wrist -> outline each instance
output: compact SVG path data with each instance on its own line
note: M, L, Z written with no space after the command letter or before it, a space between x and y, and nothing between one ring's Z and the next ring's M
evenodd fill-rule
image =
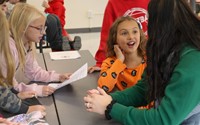
M20 93L19 93L17 94L16 94L18 98L22 99L21 98L20 94L21 95Z
M113 99L110 103L110 104L107 105L105 112L105 117L107 120L111 120L112 118L110 115L110 113L112 109L113 105L117 102L114 100Z
M18 98L22 100L26 98L23 98L23 96L21 92L20 91L17 95Z
M62 76L60 74L59 76L59 80L61 83L62 79Z

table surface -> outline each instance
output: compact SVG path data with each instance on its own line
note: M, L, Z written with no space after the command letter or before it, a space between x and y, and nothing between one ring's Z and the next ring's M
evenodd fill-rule
M66 86L59 89L54 93L55 103L58 113L58 118L60 122L61 125L111 125L109 124L115 125L119 125L121 124L117 122L112 120L108 121L109 120L105 120L104 116L99 115L99 114L87 112L85 107L84 104L83 98L86 94L86 91L97 87L97 81L99 74L97 71L96 73L88 74L88 76L71 84ZM75 71L87 62L89 66L93 66L95 63L95 61L93 57L88 50L79 51L81 57L82 58L70 60L51 60L49 54L44 54L47 67L48 70L55 70L55 71L60 73L73 72Z
M50 55L49 53L44 53L45 60L47 67L48 70L50 71L54 70L59 73L73 72L80 68L80 67L86 63L88 63L88 66L92 66L95 65L95 61L94 58L88 50L83 50L79 51L79 52L81 56L81 58L73 59L69 59L55 60L51 60Z
M46 108L46 113L47 113L45 117L45 120L51 125L59 125L59 123L56 110L54 101L53 96L50 96L46 97L38 98L38 99L42 105L44 105ZM37 61L40 66L44 69L46 69L44 61L43 54L41 53L37 53L36 56Z

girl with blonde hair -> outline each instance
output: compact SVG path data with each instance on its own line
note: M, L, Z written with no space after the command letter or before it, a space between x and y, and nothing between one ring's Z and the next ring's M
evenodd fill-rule
M35 58L34 53L32 50L33 49L32 42L36 42L36 43L40 42L41 38L45 33L46 26L45 28L45 21L46 19L44 15L38 10L34 7L28 4L24 3L17 3L14 8L9 18L10 33L10 37L9 41L10 47L11 52L14 59L15 67L15 74L18 74L19 71L23 71L24 75L31 81L40 81L44 82L57 81L63 81L69 78L70 73L63 74L59 74L53 71L47 71L41 68L38 64ZM20 98L24 99L29 98L31 98L36 95L41 97L51 95L55 90L54 88L50 87L47 85L40 85L34 84L26 85L24 82L18 83L15 77L13 77L14 87L18 92L22 92L22 94L20 94ZM5 75L7 72L6 67L5 69L4 67Z
M1 30L0 31L1 35L0 44L0 61L1 59L0 68L0 112L2 113L5 111L11 113L12 115L16 114L25 113L29 113L33 111L40 111L44 112L45 109L46 108L40 105L30 106L26 104L20 99L21 98L16 97L22 93L15 93L13 89L12 90L13 84L13 78L15 71L15 67L12 52L10 51L9 40L9 28L7 20L4 13L3 13L1 9L0 10L0 18L1 16L0 23ZM5 69L7 72L6 74L4 71ZM7 117L3 115L5 114L1 114L4 116L2 117ZM5 120L2 120L2 122L5 122Z

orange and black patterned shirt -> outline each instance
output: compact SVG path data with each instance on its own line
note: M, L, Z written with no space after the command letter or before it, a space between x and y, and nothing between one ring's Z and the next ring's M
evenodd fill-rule
M109 92L111 92L115 86L120 90L124 90L124 89L132 86L136 84L138 80L140 80L144 70L146 67L146 63L143 61L141 64L134 68L127 68L127 66L118 59L115 57L110 57L106 59L105 59L102 64L101 67L100 77L98 81L98 86L104 89L104 91Z

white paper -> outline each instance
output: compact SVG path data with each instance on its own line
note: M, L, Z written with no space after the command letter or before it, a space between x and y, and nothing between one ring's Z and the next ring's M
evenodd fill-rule
M88 64L87 63L85 64L71 75L70 78L71 79L66 80L62 83L52 83L48 85L52 87L54 87L52 88L58 89L69 84L73 82L81 79L87 76L88 70L87 72L88 68Z
M50 57L52 60L56 60L69 59L73 59L80 58L81 57L78 51L63 51L59 52L50 52L49 55L50 53Z
M42 118L44 117L40 111L36 111L26 114L21 114L17 115L7 118L7 120L13 122L20 123L20 125L31 125L35 124L40 125L50 125L43 119Z

